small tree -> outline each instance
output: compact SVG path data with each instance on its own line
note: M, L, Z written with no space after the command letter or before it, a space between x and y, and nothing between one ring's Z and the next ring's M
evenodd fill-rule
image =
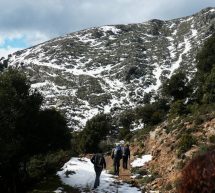
M162 99L163 100L159 100L151 104L147 104L141 107L136 108L136 118L138 119L142 119L142 122L146 125L155 125L159 123L163 120L166 115L166 113L169 109L169 108L166 101Z
M185 105L183 100L179 100L175 101L171 104L170 109L170 114L174 116L176 116L183 115L188 113L188 111L186 107L186 105Z
M130 124L131 126L132 121L134 121L135 117L135 115L133 111L131 110L128 110L124 111L124 112L120 114L120 119L119 117L120 121L119 119L121 125L125 128L130 129Z
M86 125L82 132L80 132L79 137L80 143L79 141L80 149L81 151L85 153L91 153L95 152L99 150L99 143L106 138L106 137L111 130L112 126L111 125L111 121L110 116L109 116L105 114L98 114L91 119L87 121Z
M165 95L170 96L174 98L174 100L179 100L184 99L188 96L189 96L190 91L190 87L188 85L188 79L184 73L180 71L181 72L179 72L175 74L163 84L163 91L164 97Z
M135 113L130 109L128 110L127 110L121 113L119 119L119 123L122 127L119 128L119 139L122 139L126 137L130 132L131 123L135 120Z

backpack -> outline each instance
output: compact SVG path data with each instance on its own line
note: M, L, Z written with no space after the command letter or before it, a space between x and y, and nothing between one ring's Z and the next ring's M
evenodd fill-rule
M123 147L123 156L128 156L129 154L129 148L127 147Z
M98 167L103 167L103 158L102 154L96 154L95 156L94 165Z
M113 151L113 158L117 159L121 159L122 157L122 152L121 147L116 147Z

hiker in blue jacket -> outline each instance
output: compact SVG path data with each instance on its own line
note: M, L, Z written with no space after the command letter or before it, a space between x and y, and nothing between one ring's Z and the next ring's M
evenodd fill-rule
M100 176L103 169L104 168L106 168L106 162L104 157L101 151L98 153L97 153L91 158L91 162L94 164L94 168L96 175L94 186L94 188L97 188L100 184Z
M112 156L113 161L114 171L114 175L120 176L119 175L120 160L122 159L122 150L120 144L116 144L116 146L112 151L111 158Z

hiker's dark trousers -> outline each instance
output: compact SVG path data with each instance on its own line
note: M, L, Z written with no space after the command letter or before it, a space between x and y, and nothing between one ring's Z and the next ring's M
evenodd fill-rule
M103 169L104 168L100 167L94 166L94 168L96 175L94 186L94 188L98 188L96 187L100 185L100 176Z
M120 159L115 159L113 160L114 162L113 164L114 168L114 175L119 175Z
M128 156L123 156L123 168L126 169L127 169L128 160Z

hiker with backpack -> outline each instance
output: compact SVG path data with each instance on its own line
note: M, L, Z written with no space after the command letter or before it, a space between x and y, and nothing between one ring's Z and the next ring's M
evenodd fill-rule
M120 176L119 175L120 160L122 159L122 150L120 144L116 144L116 146L112 151L111 158L112 156L113 161L114 171L114 175Z
M106 162L104 157L101 151L98 153L97 153L91 158L91 162L94 164L94 168L96 175L94 186L94 188L97 188L100 184L100 176L103 169L104 168L106 168Z
M127 169L128 161L129 158L130 160L130 151L129 146L127 143L123 148L122 152L123 164L123 168L126 169Z

